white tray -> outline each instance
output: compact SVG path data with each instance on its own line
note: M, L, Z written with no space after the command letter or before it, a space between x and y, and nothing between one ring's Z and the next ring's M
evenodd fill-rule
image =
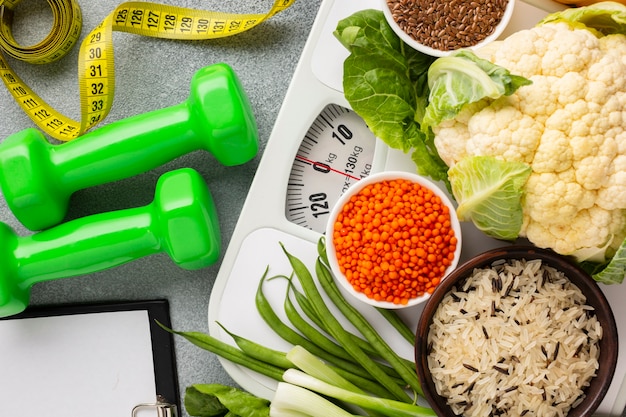
M338 21L358 10L378 7L378 0L325 0L323 1L264 152L234 233L227 249L210 298L208 317L210 334L234 345L231 338L217 325L218 321L230 331L273 348L285 351L291 347L275 335L257 313L254 300L259 280L268 266L270 275L291 274L291 269L278 243L283 243L290 252L299 257L313 270L319 233L306 229L287 220L285 216L285 199L291 166L301 141L312 122L326 105L331 103L349 107L341 91L342 64L348 53L332 35ZM563 5L547 0L528 0L517 2L513 18L503 36L534 25L548 12L562 9ZM625 343L621 346L614 381L604 401L599 407L598 415L620 416L626 403L626 390L623 383L626 372ZM220 358L227 372L245 389L257 395L271 399L276 383L270 379ZM372 172L384 170L404 170L415 172L415 166L406 154L389 149L378 140L375 150ZM462 261L492 247L502 246L502 242L487 238L470 224L464 224ZM371 318L379 331L399 353L408 358L413 358L413 346L405 342L368 306L358 305L359 309ZM619 320L626 315L626 284L606 288L606 294L614 310L620 334L626 335L626 320ZM266 294L280 315L285 294L285 280L274 280L267 286ZM401 312L407 322L415 327L421 310L419 306Z

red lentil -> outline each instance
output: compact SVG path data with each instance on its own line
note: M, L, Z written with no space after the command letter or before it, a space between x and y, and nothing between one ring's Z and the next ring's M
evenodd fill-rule
M449 209L433 191L417 183L403 179L394 179L367 185L347 202L336 218L332 238L341 272L345 275L355 290L363 293L370 298L405 305L409 300L432 292L439 283L446 269L453 261L458 240L451 225Z

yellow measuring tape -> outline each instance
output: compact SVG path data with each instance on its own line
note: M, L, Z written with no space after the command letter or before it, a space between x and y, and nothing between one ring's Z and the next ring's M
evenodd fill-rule
M236 14L192 9L140 1L122 3L88 34L81 44L79 53L78 74L80 97L81 121L77 122L53 109L21 80L8 64L4 56L0 52L0 76L10 92L18 103L40 129L55 139L66 141L76 138L105 119L112 106L115 88L115 75L112 33L117 31L152 37L185 40L206 40L238 34L254 27L279 12L289 7L296 0L275 0L269 12L262 14ZM82 17L80 8L75 0L47 0L53 12L53 28L46 38L37 44L29 47L20 46L15 40L11 32L14 9L21 0L0 0L0 50L13 58L36 64L50 63L66 55L78 41L82 27Z

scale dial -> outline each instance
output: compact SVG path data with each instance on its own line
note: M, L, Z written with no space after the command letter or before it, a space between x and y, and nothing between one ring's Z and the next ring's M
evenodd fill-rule
M285 209L285 215L289 221L320 233L324 232L330 211L336 202L349 186L370 174L377 140L362 118L348 108L334 104L329 104L317 116L303 138L293 162L288 182Z

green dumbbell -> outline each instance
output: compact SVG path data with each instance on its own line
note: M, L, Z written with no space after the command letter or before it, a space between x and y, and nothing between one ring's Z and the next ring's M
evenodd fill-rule
M146 206L97 214L67 222L30 236L19 236L6 224L0 222L0 263L2 267L0 274L0 316L9 316L23 311L29 304L31 285L45 281L87 274L117 266L152 254L166 252L176 264L185 269L197 269L210 265L218 259L220 250L220 234L214 202L206 184L198 172L188 167L163 174L157 182L154 201Z
M0 185L8 205L17 219L30 230L41 230L59 223L66 217L70 196L76 191L93 186L126 178L148 171L187 153L202 149L211 152L219 162L227 166L240 165L250 160L258 153L258 130L247 96L233 70L225 64L214 64L198 71L191 80L190 97L181 104L135 116L109 124L69 142L58 145L51 145L38 130L30 128L9 136L0 146Z

